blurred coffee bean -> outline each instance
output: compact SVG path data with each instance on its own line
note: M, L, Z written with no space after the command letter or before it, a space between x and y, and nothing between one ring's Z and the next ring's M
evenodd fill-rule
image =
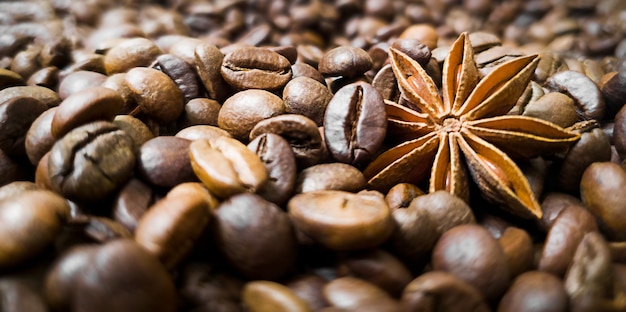
M626 62L623 61L619 63L618 71L607 81L602 85L601 90L604 97L609 115L611 115L620 110L620 109L626 102L626 91L624 91L626 88Z
M357 278L351 277L342 277L331 281L325 285L323 292L327 301L331 306L350 311L395 311L399 308L398 303L394 300L383 290L373 284Z
M181 138L186 139L192 141L203 139L210 141L212 141L216 138L222 136L232 138L230 134L224 130L215 126L203 125L198 125L185 128L179 131L175 136Z
M554 221L563 210L567 207L572 205L582 207L583 205L581 200L573 195L562 193L550 192L545 194L542 203L541 201L541 206L543 213L541 222L542 226L546 231L550 229L553 225Z
M209 311L232 312L240 311L240 303L241 291L243 282L230 274L220 271L215 267L205 262L199 262L196 261L185 264L180 270L180 279L179 294L186 307L191 310L202 311Z
M340 163L329 163L327 164L320 164L304 169L298 174L295 189L295 193L302 193L323 190L340 190L350 192L357 192L362 190L366 187L367 183L361 171L351 165Z
M0 187L0 201L22 193L28 191L34 190L38 190L39 188L34 182L26 181L15 181L10 183L9 183Z
M549 273L538 271L529 271L517 277L502 298L498 306L498 311L556 311L567 311L568 307L568 296L566 292L562 281L557 277Z
M613 143L618 153L622 159L626 159L626 105L624 105L615 116L615 119L613 131Z
M154 137L153 133L150 130L147 125L140 120L132 116L128 115L118 115L114 117L113 123L133 139L133 150L137 155L140 149L143 144Z
M498 241L503 251L508 263L510 275L513 278L531 269L534 261L533 244L531 237L526 231L515 227L508 227L499 238Z
M283 56L266 48L248 47L245 47L235 50L226 55L223 60L221 68L221 73L226 82L237 90L250 89L254 89L275 90L284 87L291 78L291 63Z
M606 107L603 96L598 87L593 81L583 74L579 72L571 70L559 72L549 77L546 82L546 86L550 89L557 92L561 92L566 94L573 98L576 105L578 114L586 119L603 120L606 111Z
M297 276L285 283L294 294L304 300L312 310L316 311L328 306L323 294L323 288L328 281L319 275L311 274L306 274L304 275Z
M206 98L196 98L187 102L184 107L184 112L182 116L182 121L179 122L181 128L187 127L193 125L205 125L218 126L218 116L221 105L217 101Z
M159 136L145 142L141 147L137 156L137 166L140 176L152 185L165 188L171 188L181 183L196 181L196 178L190 162L189 154L191 141L173 136Z
M171 54L162 54L157 57L155 61L151 65L151 67L161 71L171 78L182 92L185 103L199 96L200 90L198 79L195 73L195 69L189 64L182 59Z
M411 270L415 271L422 270L422 266L427 262L431 251L437 241L441 235L437 230L437 225L428 212L422 209L408 208L393 210L392 215L395 224L395 228L388 242L391 249Z
M312 78L304 77L298 77L291 80L285 87L282 94L286 113L298 114L306 116L315 122L318 126L322 125L326 108L328 104L333 96L325 84L321 84Z
M388 239L393 230L394 225L387 205L382 194L374 191L366 191L356 194L334 190L326 190L299 194L291 198L287 205L289 214L297 229L321 245L334 250L355 250L371 248L379 245Z
M324 118L324 129L327 148L334 158L341 162L348 163L358 167L366 165L378 152L386 135L387 117L384 102L377 90L369 84L363 83L356 83L344 87L337 92L328 104Z
M297 246L293 227L287 214L274 204L266 201L258 195L250 194L238 194L221 203L215 212L216 221L214 225L214 234L219 250L228 261L228 265L232 267L246 278L275 280L283 276L294 268L297 252Z
M161 124L165 125L171 123L177 119L183 110L183 94L176 84L166 74L154 69L137 67L128 71L126 78L126 82L129 88L133 91L135 99L142 111Z
M408 183L398 183L389 190L385 197L387 203L392 212L398 209L403 208L407 208L413 199L419 196L424 195L424 192L416 186L412 184Z
M271 117L283 114L285 109L282 99L268 91L251 89L239 92L227 99L223 104L218 115L218 124L220 128L229 132L234 138L244 141L248 141L250 132L255 125L260 121Z
M121 96L124 102L123 107L119 110L118 114L128 114L132 112L137 106L133 91L129 87L126 81L126 73L118 73L107 77L107 78L100 86L108 88L113 90L117 92L119 96Z
M36 86L18 86L14 87L10 87L2 90L0 90L0 104L8 100L19 97L29 97L34 98L38 100L47 105L47 107L54 107L59 105L62 100L56 92L50 89L44 87Z
M40 101L32 97L16 97L0 102L0 120L4 120L0 125L0 149L8 155L17 156L21 156L26 154L25 143L27 133L33 122L43 113L47 110L47 106Z
M448 311L452 311L485 312L490 310L478 289L452 274L442 271L430 271L419 276L409 283L403 292L401 301L402 307L407 311L433 310Z
M288 312L297 312L312 311L306 302L297 296L287 287L279 283L268 281L251 281L244 286L242 294L242 301L249 312L268 312L272 311L281 312L281 311Z
M133 143L130 137L110 122L98 121L75 128L55 143L49 153L48 168L48 173L52 188L66 197L75 200L94 201L104 198L123 184L131 177L135 163L135 156L133 152Z
M62 256L50 271L46 279L46 300L54 310L72 311L109 311L113 310L124 311L176 311L176 294L173 282L169 274L158 260L132 240L122 239L112 241L103 245L86 245L77 247ZM132 297L127 295L127 289L142 289Z
M52 89L56 89L59 82L59 69L53 66L49 66L41 69L31 75L27 81L27 85L32 86L39 86L46 87Z
M619 241L626 241L626 226L624 218L621 217L626 210L626 202L623 201L620 195L625 189L626 181L626 172L619 165L608 162L598 162L590 165L585 171L581 180L580 188L581 196L586 208L594 215L601 230L606 236L608 240Z
M148 66L163 52L151 40L143 38L133 38L131 39L124 40L107 51L104 61L106 72L109 75L126 72L135 67L143 67Z
M29 44L26 49L19 52L14 56L11 62L9 69L14 72L27 79L34 73L39 70L42 66L39 56L42 48L39 44Z
M564 190L568 192L576 192L579 188L582 175L585 169L592 163L597 162L609 161L611 153L610 144L608 138L601 129L595 128L589 132L585 132L581 134L580 140L575 143L569 150L562 163L558 177L558 185Z
M467 224L457 226L445 232L438 241L433 250L432 261L433 269L446 271L458 277L478 289L487 300L495 300L505 291L510 281L510 275L505 254L496 240L482 226Z
M61 80L58 89L58 93L61 98L65 99L74 94L87 89L101 86L107 79L107 76L101 73L90 71L77 71L68 75Z
M437 47L439 37L435 29L432 25L424 24L416 24L406 28L403 32L399 37L401 39L413 39L418 40L428 47L431 51Z
M26 82L19 74L10 70L2 68L0 68L0 90L10 87L17 86L23 86L27 83Z
M114 201L112 211L114 220L118 222L129 230L133 234L139 221L143 215L156 200L156 195L149 185L136 178L133 178L126 183L120 190Z
M538 118L551 122L561 127L565 128L571 126L578 121L578 116L576 111L576 107L573 100L567 95L557 92L551 92L542 96L537 100L526 105L524 109L523 115L526 116Z
M465 224L475 223L476 220L470 207L462 200L458 197L444 191L437 191L426 195L416 197L409 205L408 209L414 209L426 211L430 217L435 223L435 227L439 235L458 225Z
M340 76L350 78L360 76L369 70L373 64L372 60L368 53L362 49L356 47L346 46L342 46L330 50L324 54L319 63L318 70L319 68L320 73L326 77L336 77Z
M56 141L51 132L51 123L57 109L56 106L45 111L33 121L25 136L25 151L32 165L36 165L44 154L48 152Z
M2 303L0 305L0 310L8 312L30 311L33 312L44 312L48 311L47 305L43 297L24 282L15 279L5 278L0 281L0 293L3 299Z

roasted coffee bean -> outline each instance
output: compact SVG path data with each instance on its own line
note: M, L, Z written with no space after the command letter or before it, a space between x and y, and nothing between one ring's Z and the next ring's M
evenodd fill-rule
M255 47L244 47L235 50L229 53L224 57L220 71L225 81L234 88L239 90L250 89L254 89L275 90L284 87L291 78L292 75L290 62L283 56L268 49Z
M581 178L584 171L591 163L598 162L609 161L611 156L610 143L607 136L598 127L590 131L582 133L580 139L569 150L561 166L557 181L560 187L567 192L574 192L579 189Z
M165 74L155 69L138 67L129 70L126 76L126 82L134 94L135 99L142 111L161 124L165 125L171 123L177 119L183 110L183 94L176 84Z
M19 194L0 201L0 220L4 225L0 231L5 237L0 244L1 253L0 260L0 267L4 269L13 267L34 258L48 248L58 236L69 216L69 206L65 199L58 195L49 191L41 190L23 191Z
M304 274L289 280L285 285L297 296L304 300L313 311L317 311L327 306L328 306L323 294L323 288L328 281L319 275L313 274Z
M552 192L545 194L543 201L541 202L541 206L543 213L542 217L541 224L543 228L547 232L552 226L555 220L562 211L569 206L574 206L583 207L582 201L576 197L572 195L563 193Z
M294 153L297 164L299 168L305 168L319 163L323 155L322 140L320 133L315 123L310 119L302 115L290 114L286 114L269 118L258 122L251 130L249 135L250 141L261 135L267 133L272 133L282 136L290 145Z
M66 254L56 263L47 276L45 290L47 301L53 309L68 311L108 311L112 310L125 311L176 311L176 292L171 278L163 266L158 260L132 240L124 239L118 239L102 245L86 245L77 247ZM142 290L133 296L125 295L129 288Z
M533 244L531 237L527 232L519 228L513 227L508 227L498 239L498 241L506 257L511 277L513 278L531 269L534 261Z
M148 39L142 38L135 38L124 40L107 51L104 60L104 64L107 75L126 72L135 67L148 66L163 52L156 46L156 44Z
M225 100L230 92L230 88L222 76L220 72L224 56L220 50L214 45L206 43L196 43L194 46L192 62L196 65L196 70L207 92L210 99L214 99L221 103ZM183 50L184 46L179 46L179 49ZM174 51L171 52L175 54Z
M394 102L398 102L400 99L400 92L397 85L397 81L393 72L392 68L390 64L388 64L381 68L374 77L372 81L372 85L380 94L384 100L388 100Z
M626 210L626 202L623 201L620 195L623 192L626 181L626 172L619 165L608 162L598 162L590 165L585 171L581 180L580 189L582 199L589 212L594 215L600 228L609 240L618 241L622 241L626 240L626 221L621 217Z
M133 151L137 154L143 144L154 137L153 133L150 130L147 125L140 120L132 116L128 115L118 115L114 117L113 123L133 139Z
M13 58L10 65L10 70L17 73L21 76L27 79L34 73L42 67L39 56L42 48L39 44L29 44L26 49L17 53Z
M180 268L180 282L178 287L180 296L186 308L199 310L212 311L233 312L240 311L241 292L243 287L243 282L230 274L218 270L208 263L193 261Z
M135 156L133 152L133 143L130 137L110 122L98 121L75 128L54 144L49 153L48 166L48 173L52 188L68 198L76 200L93 201L101 199L105 197L122 185L131 177L135 163Z
M182 59L171 54L162 54L157 57L155 61L151 66L151 67L161 71L168 75L176 84L181 91L183 95L185 103L199 96L200 90L197 77L193 67Z
M68 75L62 79L59 85L58 89L58 93L61 98L65 99L74 94L87 89L101 86L107 79L107 76L101 73L94 72L90 71L77 71Z
M305 63L298 62L292 65L292 79L300 77L307 77L315 80L319 82L323 85L326 85L325 79L321 73L316 69L310 65Z
M457 225L443 234L433 249L432 261L433 269L449 272L477 288L487 300L494 300L502 294L510 282L510 275L506 258L500 246L487 230L479 225Z
M215 126L203 125L198 125L185 128L178 132L175 136L181 138L186 139L192 141L203 139L210 141L212 141L216 138L222 136L232 138L231 134L224 130Z
M254 194L238 194L221 203L215 212L216 221L214 225L214 234L219 250L228 261L228 264L245 277L252 279L263 279L274 280L283 276L294 268L297 252L297 244L295 238L294 230L288 215L275 205Z
M385 199L390 208L392 212L396 210L402 208L407 208L413 199L419 196L424 195L424 192L416 186L412 184L408 183L399 183L392 187L388 192L385 197Z
M619 111L615 117L614 127L613 132L613 139L612 141L617 151L622 159L626 159L626 105L624 105Z
M47 110L47 106L40 101L32 97L16 97L0 102L0 120L3 120L0 124L0 149L9 155L20 156L25 154L25 137L31 125L41 114Z
M314 121L318 126L322 125L326 108L333 95L324 83L324 85L311 78L305 77L299 77L291 80L285 87L282 95L285 107L285 112L288 113L304 115Z
M8 312L28 311L35 312L44 312L48 311L47 305L43 297L25 282L18 280L9 278L0 279L0 294L4 299L0 305L0 310Z
M19 97L29 97L34 98L42 102L48 107L54 107L59 105L62 101L58 94L52 90L44 87L36 86L19 86L15 87L11 87L1 90L0 91L0 104L8 100Z
M400 39L394 41L391 47L403 52L416 61L423 67L426 67L431 57L431 52L425 44L420 41L416 39ZM473 39L471 43L474 43Z
M119 73L107 77L107 79L100 85L113 90L117 92L122 98L124 102L123 108L119 110L118 114L128 114L132 112L138 105L135 99L133 91L131 90L126 82L126 73Z
M56 140L52 134L51 129L51 123L57 109L56 106L45 111L33 121L25 136L25 151L32 165L36 165L46 152L47 153L51 148Z
M401 303L403 308L407 311L419 311L424 309L428 310L453 311L483 312L490 311L481 294L475 287L454 275L443 271L430 271L419 276L409 283L403 292Z
M573 100L568 96L564 94L556 92L551 92L542 96L534 102L531 102L525 106L523 114L525 116L533 117L543 119L565 128L571 126L578 121L578 116L576 111L576 107Z
M350 78L359 76L371 69L373 62L368 53L362 49L356 47L344 46L340 46L329 51L324 54L319 63L318 69L325 77L338 77L340 76Z
M9 183L0 187L0 201L20 194L26 191L37 190L41 189L33 182L27 181L16 181Z
M103 87L93 87L78 92L66 98L58 107L51 122L51 134L56 138L60 138L71 130L81 125L91 122L100 120L107 121L111 121L124 105L123 99L113 90Z
M568 297L562 281L557 277L549 273L538 271L529 271L517 277L502 298L498 306L498 311L527 311L531 310L536 311L566 311L568 306Z
M17 86L24 86L26 83L22 77L18 74L17 73L7 69L1 68L0 69L0 90L10 87Z
M55 89L59 83L59 68L52 66L46 67L39 70L31 75L28 80L26 84L30 86L39 86L46 87L51 89Z
M388 239L393 230L394 226L389 209L382 195L374 191L361 192L357 194L334 190L326 190L299 194L291 198L287 205L289 213L297 229L319 244L334 250L356 250L376 247Z
M282 99L268 91L252 89L239 92L226 100L219 111L218 120L219 127L229 132L235 138L244 141L249 140L249 136L251 129L260 121L275 116L283 114L285 109Z
M285 204L291 195L294 189L296 178L297 168L294 154L288 142L280 136L272 133L269 133L258 136L247 145L250 150L257 154L263 163L268 174L268 180L262 184L257 193L267 200L281 206Z
M624 91L626 88L626 62L623 61L619 63L618 71L611 75L609 79L601 86L601 90L603 95L606 102L607 108L609 115L613 115L615 112L619 111L622 106L626 103L626 91Z
M331 281L325 285L323 292L327 301L334 307L351 311L394 311L398 310L398 303L389 296L385 291L374 285L361 279L350 277L343 277Z
M140 176L149 183L156 186L166 188L171 188L181 183L196 181L196 178L190 162L189 154L191 141L177 137L171 136L159 136L145 142L141 147L137 156L137 166Z
M184 107L183 119L180 123L181 127L186 127L194 125L205 125L218 126L218 116L221 105L217 101L206 98L196 98L187 102Z
M148 185L137 178L133 178L126 183L120 190L114 201L112 210L113 214L113 219L118 222L129 230L129 232L134 233L138 223L143 215L156 200L156 195L153 189Z
M303 170L298 174L295 189L295 193L302 193L323 190L339 190L349 192L357 192L362 190L367 186L367 182L361 171L351 165L340 163L330 163L326 164L320 164L312 166Z
M248 149L240 142L231 138L220 136L211 141L205 140L199 140L193 141L189 147L189 153L192 168L196 175L211 192L222 198L227 198L238 193L249 192L255 193L268 178L268 174L262 161L258 155Z
M65 228L61 237L57 239L55 246L58 250L64 251L79 244L86 244L95 243L102 244L113 240L122 239L131 239L132 235L129 230L119 223L111 219L104 217L99 217L90 215L78 214L72 216Z
M439 38L436 31L432 25L424 24L415 24L407 28L400 34L399 39L414 39L418 40L427 46L431 51L437 47L437 43Z
M606 106L601 92L597 85L590 79L582 73L575 71L569 70L557 73L548 78L546 82L547 87L554 91L565 93L574 99L579 115L587 119L603 120L606 110Z
M307 303L296 295L287 287L279 283L268 281L253 281L248 283L243 287L242 298L243 303L249 312L267 312L271 311L282 312L280 311L289 312L300 312L311 311Z

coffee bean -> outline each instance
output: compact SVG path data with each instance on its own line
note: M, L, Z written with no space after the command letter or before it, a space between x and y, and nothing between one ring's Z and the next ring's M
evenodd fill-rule
M478 289L466 282L462 279L452 274L442 271L430 271L419 276L409 283L403 292L401 303L403 308L409 311L418 311L424 309L431 309L443 311L452 311L459 310L477 312L485 312L490 310Z
M416 61L423 67L426 67L431 57L431 52L426 45L419 40L415 39L399 39L394 41L391 47L403 52ZM471 42L474 43L474 41Z
M626 86L626 62L621 61L619 64L618 70L615 74L611 75L609 79L601 86L601 91L604 97L609 115L611 115L620 110L620 109L626 102L626 93L624 90Z
M195 43L193 53L194 53L193 62L196 66L196 70L207 92L210 99L214 99L221 103L225 100L230 92L230 88L222 76L220 72L224 56L216 46L208 43ZM181 46L180 49L185 48Z
M547 232L552 226L555 220L562 211L569 206L574 206L583 207L582 201L576 197L569 194L553 192L551 192L544 195L544 199L541 203L541 207L543 212L541 223L543 228Z
M311 78L305 77L299 77L291 80L285 87L282 95L285 107L285 112L288 113L304 115L314 121L318 126L322 125L326 108L333 95L327 87Z
M26 84L30 86L40 86L52 89L56 89L56 88L59 83L59 72L60 72L58 68L53 66L49 66L41 69L31 75L28 80Z
M74 94L83 90L91 88L100 86L107 80L107 76L103 74L95 72L89 71L77 71L68 75L62 79L59 85L58 90L59 95L61 99L65 99Z
M221 105L217 101L205 98L196 98L187 102L184 107L183 119L180 123L181 127L187 127L193 125L205 125L218 126L218 116Z
M599 88L593 81L583 74L576 71L569 70L557 73L548 78L546 82L547 87L554 91L565 93L574 99L579 115L583 116L588 119L602 120L605 114L606 108L603 97Z
M234 139L226 137L218 137L211 141L205 140L197 140L192 142L189 148L189 152L192 168L196 175L212 193L216 194L219 198L227 198L238 193L249 192L255 193L268 178L267 172L263 163L257 154L249 150L240 142Z
M135 156L133 152L132 139L124 132L111 123L102 121L97 121L74 129L67 134L63 138L56 142L50 151L48 162L48 173L52 187L68 198L78 200L93 201L104 198L123 184L130 178L135 162Z
M135 38L124 40L107 51L104 59L104 63L107 75L126 72L135 67L148 66L163 52L156 46L156 44L148 39L142 38Z
M611 151L610 148L610 143L607 136L603 133L601 129L596 128L590 131L582 133L580 139L570 149L564 159L558 177L558 184L564 191L573 192L579 189L581 178L584 171L589 165L595 162L601 162L610 160Z
M530 310L539 311L563 311L567 310L568 304L568 297L565 291L563 283L559 278L551 274L539 271L529 271L517 277L502 298L498 306L498 311L526 311Z
M247 283L244 287L242 295L242 300L247 309L252 312L278 311L290 312L311 311L306 302L301 299L297 296L288 288L284 285L269 281L253 281Z
M212 141L221 136L232 138L231 134L224 130L215 126L203 125L197 125L185 128L178 132L175 136L181 138L186 139L192 141L204 139L210 141Z
M142 111L161 124L169 124L176 120L183 110L183 94L176 84L165 74L154 69L137 67L129 70L126 76L126 82L134 94L135 99Z
M579 119L576 111L576 107L573 100L568 96L564 94L556 92L551 92L542 96L534 102L532 102L525 106L523 114L525 116L533 117L543 119L565 128L573 125Z
M185 104L186 103L200 95L200 90L197 77L193 67L182 59L172 54L162 54L157 57L154 63L152 63L151 67L161 71L168 75L175 83L181 91L183 95Z
M24 86L26 83L22 77L18 74L17 73L7 69L1 68L0 69L0 90L10 87L17 86Z
M431 51L437 47L439 37L436 31L433 26L426 24L415 24L405 29L399 37L401 39L414 39L418 40L427 46Z
M219 111L218 118L218 123L219 127L229 132L233 137L243 141L247 141L251 130L258 122L264 119L283 114L285 109L282 99L268 91L252 89L239 92L226 100Z
M0 294L4 299L0 306L1 311L13 312L21 311L44 312L49 310L43 297L24 282L14 279L6 278L0 281Z
M138 223L143 215L156 200L156 195L149 185L136 178L133 178L126 183L120 190L114 201L112 210L113 212L113 219L118 222L129 230L129 232L134 233Z
M619 111L615 117L615 120L613 132L613 143L617 151L622 159L626 158L626 104Z
M416 186L412 184L408 183L398 183L389 190L385 197L385 199L390 208L392 212L398 209L403 208L407 208L413 199L419 196L424 195L424 192Z
M299 62L292 65L292 79L300 77L307 77L315 80L319 82L323 85L326 85L325 79L321 73L316 69L310 65L302 62Z
M328 306L323 294L323 288L328 281L319 275L311 274L303 274L289 280L285 285L297 296L305 301L312 310L317 311Z
M171 188L183 182L191 182L196 180L195 176L190 163L189 153L191 141L173 136L160 136L149 140L142 145L137 156L137 167L142 178L153 185L166 188Z
M47 110L47 106L40 101L32 97L16 97L0 102L0 120L4 120L0 125L0 149L9 155L25 155L25 137L31 125L43 112Z
M150 130L147 125L140 120L132 116L128 115L116 115L113 121L113 125L114 124L132 138L133 142L133 150L135 154L138 154L140 149L143 144L154 137L153 133Z
M372 85L380 94L384 100L388 100L394 102L398 102L400 99L400 92L397 85L397 81L393 72L391 65L387 64L379 70L372 80Z
M223 77L228 84L235 88L240 90L247 89L254 89L275 90L284 87L291 78L291 63L283 56L266 48L248 47L244 47L235 50L229 53L225 56L220 70Z
M56 141L51 132L51 123L57 109L56 106L45 111L34 120L26 133L25 140L25 151L32 165L36 165L43 156L44 154L48 152Z
M376 191L363 192L356 194L333 190L317 191L299 194L291 198L287 205L289 213L297 229L321 245L334 250L356 250L370 248L377 246L388 239L393 230L393 224L389 209L382 195Z
M295 190L296 193L302 193L323 190L340 190L350 192L357 192L362 190L366 187L367 183L362 173L356 168L350 165L339 163L330 163L326 164L320 164L304 169L298 175Z
M389 239L389 245L394 254L398 255L411 270L421 270L423 265L429 260L428 257L438 239L442 235L437 230L437 226L425 209L405 208L403 209L397 209L392 212L392 216L395 224L395 229Z
M287 214L275 205L254 194L238 194L221 203L215 213L216 221L214 229L215 237L220 251L228 261L228 264L245 277L252 279L265 279L274 280L281 277L294 268L296 257L296 242L292 224Z
M531 269L533 264L533 243L528 233L520 228L512 227L507 227L498 240L507 260L510 274L512 278L517 276Z
M377 90L367 83L355 83L347 86L338 91L329 102L324 119L324 125L325 137L328 149L334 158L341 162L349 163L358 167L366 165L379 150L385 137L387 120L384 102Z
M19 97L29 97L34 98L42 102L48 107L54 107L59 105L62 101L58 94L52 90L44 87L34 86L19 86L15 87L11 87L1 90L0 91L0 104L8 100Z
M243 286L243 281L226 272L216 270L212 265L205 262L191 261L180 268L179 289L180 298L186 308L201 310L212 311L235 312L240 310L241 293Z
M119 73L107 77L107 79L100 86L111 89L117 92L119 96L123 99L124 103L123 107L119 110L118 114L128 114L132 112L137 106L133 91L131 90L126 82L126 73Z
M373 64L372 60L368 53L362 49L348 46L342 46L333 49L325 53L319 63L318 69L325 77L336 77L340 76L349 78L359 76L370 70Z
M360 279L352 277L343 277L331 281L325 285L323 292L327 301L333 306L342 309L348 310L371 311L393 311L398 309L398 304L392 299L380 288L370 283Z

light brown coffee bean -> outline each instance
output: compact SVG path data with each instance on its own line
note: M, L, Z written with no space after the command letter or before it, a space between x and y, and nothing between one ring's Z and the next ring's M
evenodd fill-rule
M297 296L287 287L281 284L269 281L253 281L247 283L244 287L242 295L242 301L249 311L254 312L269 312L274 311L278 312L282 311L287 312L299 312L312 311L308 306L306 302Z
M534 261L533 243L528 233L521 229L514 227L508 227L499 238L498 241L504 253L508 264L511 277L513 278L531 269Z
M176 84L165 73L149 68L137 67L128 71L126 78L126 82L129 88L133 91L135 99L142 111L161 124L165 125L173 122L179 117L183 110L183 94Z
M185 128L179 131L175 136L181 138L186 139L192 141L204 139L205 140L212 141L216 138L222 136L232 138L232 136L226 131L222 129L215 126L203 125L197 125Z
M255 125L260 121L271 117L283 114L285 109L282 99L268 91L252 89L239 92L227 99L220 110L218 116L218 126L224 130L228 131L233 137L243 141L248 141L250 132Z
M331 281L325 285L323 292L327 301L333 306L342 309L352 311L356 310L361 311L393 311L398 309L397 303L387 295L385 291L370 283L360 279L352 277L342 277Z
M291 78L292 75L290 62L283 56L275 52L268 49L255 47L244 47L235 50L225 55L220 71L225 81L237 90L252 89L275 90L284 87Z
M122 41L109 50L107 52L104 59L104 64L107 74L109 75L126 72L135 67L148 66L163 52L156 46L155 43L145 38L135 38Z
M558 125L565 128L574 124L578 119L575 105L573 100L568 96L564 94L556 92L550 92L541 97L537 100L528 104L524 109L523 115L531 117L540 118Z
M361 171L351 165L340 163L329 163L316 165L302 170L298 175L295 188L295 193L302 193L323 190L340 190L350 192L357 192L362 190L366 187L367 183Z
M312 78L304 77L298 77L289 81L285 87L282 95L284 102L286 113L298 114L306 116L315 122L318 126L322 125L326 108L333 95L325 84L321 84Z
M390 208L392 212L398 209L403 208L407 208L413 199L419 196L424 195L424 192L416 186L412 184L408 183L398 183L389 190L385 197L385 199Z

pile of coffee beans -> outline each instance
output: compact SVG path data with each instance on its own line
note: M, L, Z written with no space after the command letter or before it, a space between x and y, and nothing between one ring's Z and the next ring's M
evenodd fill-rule
M0 2L0 296L0 311L478 311L626 311L626 38L626 3L622 0L290 0L12 0ZM421 64L440 87L443 63L451 44L463 31L468 33L482 77L507 60L533 53L542 57L530 83L510 114L538 117L579 133L581 139L564 152L517 162L541 202L542 220L523 220L509 214L481 197L472 183L467 201L443 191L426 194L427 184L400 183L387 190L370 189L362 170L391 144L387 130L386 101L405 103L387 58L390 46L402 51Z

